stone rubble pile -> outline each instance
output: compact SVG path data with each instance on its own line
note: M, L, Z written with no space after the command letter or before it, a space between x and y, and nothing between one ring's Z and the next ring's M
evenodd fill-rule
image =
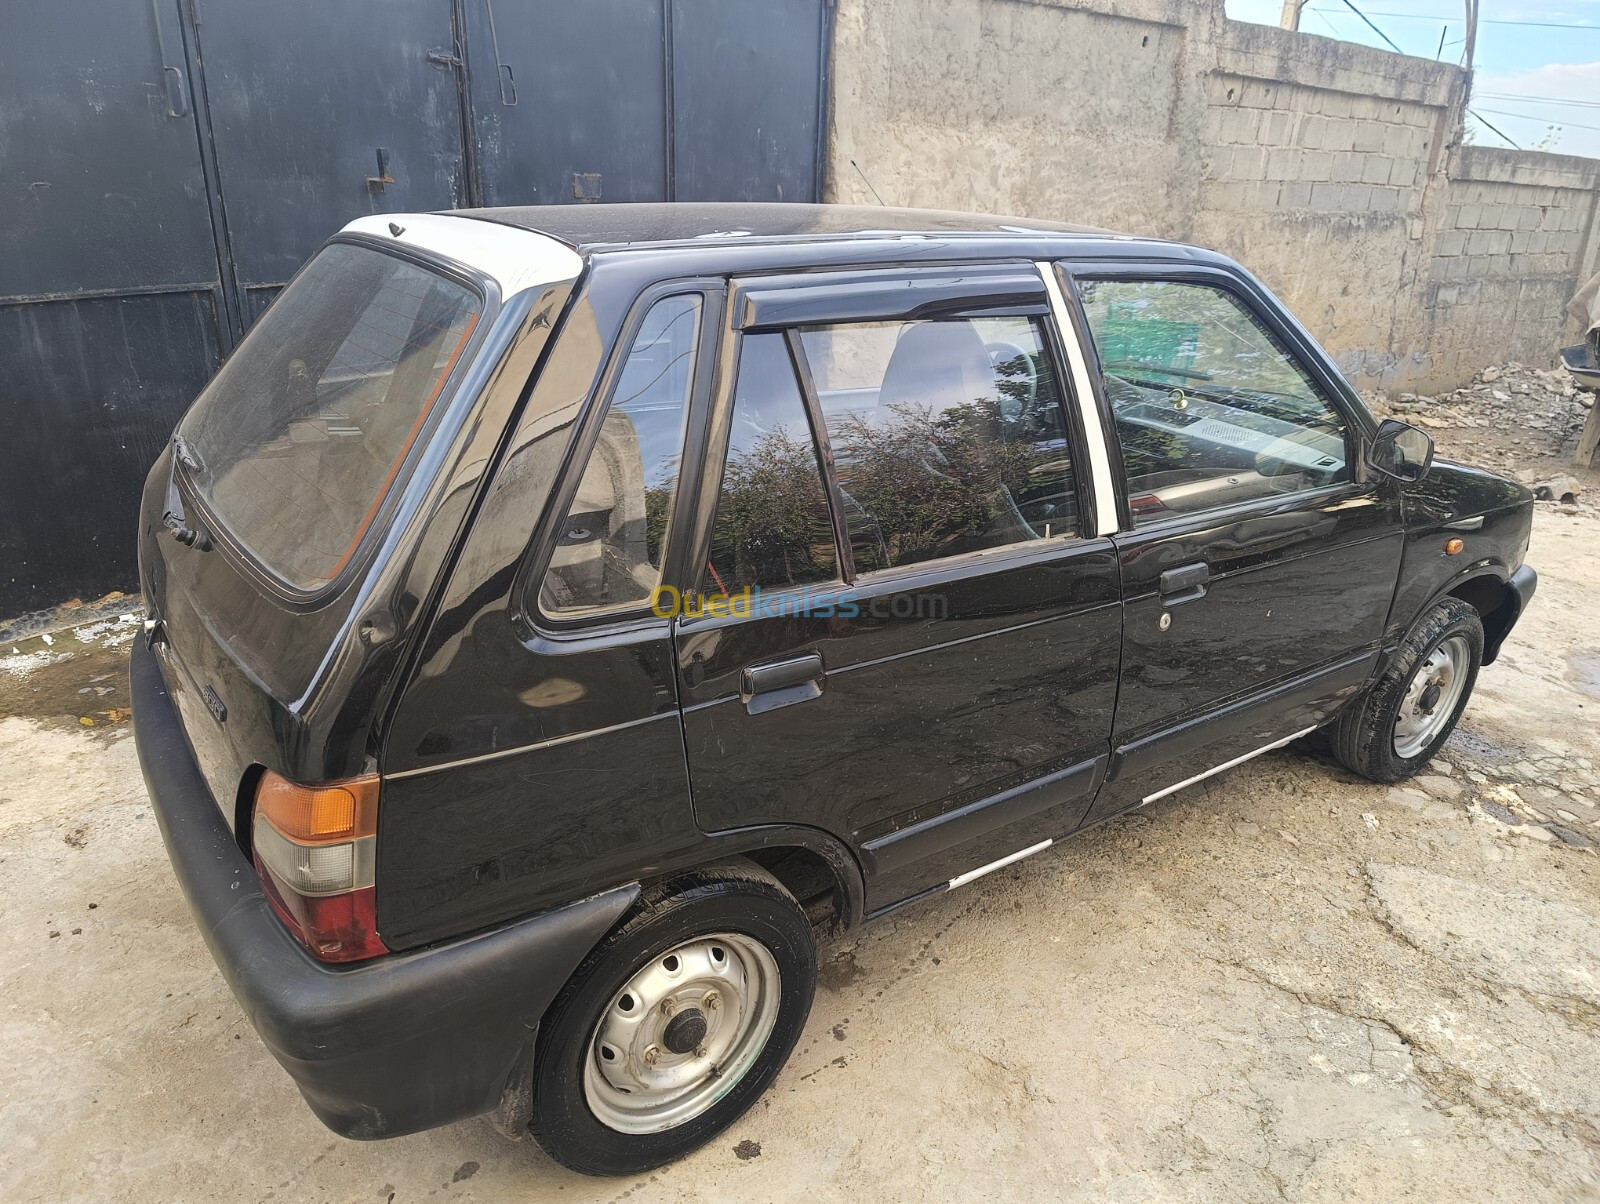
M1595 395L1579 389L1564 368L1547 371L1512 363L1485 368L1469 385L1434 397L1402 392L1392 397L1380 391L1365 396L1391 415L1409 420L1425 428L1496 427L1505 430L1545 431L1561 441L1574 443Z

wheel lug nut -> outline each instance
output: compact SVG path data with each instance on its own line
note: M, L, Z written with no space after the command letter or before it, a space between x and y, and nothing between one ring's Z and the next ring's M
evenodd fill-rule
M668 1016L672 1015L676 1009L675 1001L669 997L662 1000L660 1006L661 1013Z
M648 1065L654 1066L659 1060L660 1056L660 1051L657 1046L651 1045L643 1052L643 1061Z
M720 996L717 991L713 990L706 993L703 999L703 1006L709 1010L717 1010L720 1006Z

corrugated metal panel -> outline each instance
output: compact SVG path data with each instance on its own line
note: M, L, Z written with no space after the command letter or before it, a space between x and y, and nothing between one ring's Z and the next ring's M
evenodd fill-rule
M111 0L63 0L54 4L6 4L0 14L0 365L0 609L0 617L132 584L135 551L134 508L142 479L177 417L218 364L224 335L219 318L219 269L176 3L133 4Z
M667 199L667 122L662 0L589 0L580 4L533 4L466 0L472 107L476 120L485 204L494 205L572 203L576 200L657 201Z
M758 5L739 0L671 0L671 36L674 199L682 201L742 200L810 202L821 200L819 165L827 9L822 0L764 0Z
M808 200L817 199L830 10L826 0L598 0L562 5L485 0L385 0L383 4L311 0L61 0L0 5L0 364L0 616L134 584L134 527L139 485L177 418L241 333L322 240L358 214L467 205L682 199Z
M390 211L448 209L464 202L461 107L453 59L457 57L448 0L386 0L380 5L303 0L200 0L197 40L227 226L227 241L241 293L240 310L250 319L329 235L356 216ZM388 179L379 171L381 151Z

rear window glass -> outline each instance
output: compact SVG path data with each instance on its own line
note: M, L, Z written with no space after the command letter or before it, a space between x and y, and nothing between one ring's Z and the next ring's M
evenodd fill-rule
M336 244L324 249L273 304L202 394L178 428L199 464L189 471L199 495L229 533L269 570L300 590L314 590L336 576L365 534L425 423L481 312L481 299L466 286L399 257L352 245Z

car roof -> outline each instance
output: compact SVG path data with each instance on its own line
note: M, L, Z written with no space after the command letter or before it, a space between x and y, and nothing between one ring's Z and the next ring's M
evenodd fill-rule
M1029 218L892 207L779 203L731 203L683 202L501 207L449 211L451 215L506 225L552 237L581 253L605 250L690 244L700 246L763 242L838 241L923 236L946 238L961 235L1039 240L1041 236L1071 240L1129 239L1106 230Z

